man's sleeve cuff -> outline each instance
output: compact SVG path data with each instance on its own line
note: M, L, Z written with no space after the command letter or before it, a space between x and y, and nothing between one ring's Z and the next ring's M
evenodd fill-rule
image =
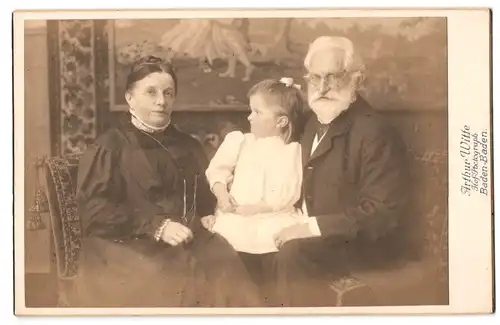
M319 237L321 236L321 232L318 225L317 220L315 217L309 217L306 221L312 234Z

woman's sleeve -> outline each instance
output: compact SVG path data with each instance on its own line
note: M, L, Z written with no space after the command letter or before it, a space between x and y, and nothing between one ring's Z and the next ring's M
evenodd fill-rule
M269 166L266 170L265 177L265 182L264 197L267 204L275 211L287 208L294 205L300 197L302 181L302 176L301 147L297 142L287 145L282 155L275 155L270 162Z
M231 181L238 157L244 138L243 132L238 131L235 131L228 133L212 159L206 171L206 176L211 190L214 184L218 182L225 184L227 184Z
M86 151L80 161L78 172L78 178L76 198L83 228L85 232L90 232L96 235L113 236L127 235L123 227L130 229L132 234L139 235L148 235L154 238L156 232L167 218L163 215L139 216L134 216L135 210L122 194L125 186L119 171L119 156L117 151L98 145L92 145Z

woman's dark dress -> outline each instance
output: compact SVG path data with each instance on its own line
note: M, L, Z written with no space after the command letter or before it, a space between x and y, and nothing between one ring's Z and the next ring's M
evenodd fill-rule
M151 134L167 148L161 146L153 139L128 122L103 134L86 152L80 161L77 192L78 207L84 232L80 275L76 281L77 295L76 305L98 307L172 307L191 306L195 307L262 306L257 290L251 282L237 254L222 237L208 232L202 227L198 216L212 214L215 203L204 176L207 161L200 144L188 135L180 132L172 124L165 131ZM187 196L187 224L194 232L194 241L174 247L154 240L154 233L167 217L174 221L183 222L184 200L184 179ZM197 182L196 202L194 206L194 186Z

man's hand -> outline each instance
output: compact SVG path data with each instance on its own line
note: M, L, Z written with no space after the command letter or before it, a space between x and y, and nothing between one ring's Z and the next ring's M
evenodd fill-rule
M214 225L216 220L216 217L213 215L209 215L201 218L201 222L204 227L205 228L210 231L212 231Z
M290 240L294 239L307 238L314 237L314 234L310 230L308 223L298 223L285 228L276 234L274 238L275 240L276 247L279 248L285 243Z
M192 231L181 223L170 221L166 226L163 231L161 235L161 239L165 242L173 246L176 246L182 243L190 241L193 237Z

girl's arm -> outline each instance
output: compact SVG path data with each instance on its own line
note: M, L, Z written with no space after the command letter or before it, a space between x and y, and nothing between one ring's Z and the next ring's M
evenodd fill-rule
M244 138L243 132L238 131L234 131L227 134L224 140L216 152L209 165L206 171L206 176L211 190L216 197L220 207L226 210L234 204L228 190L228 184L233 179L233 175Z
M227 134L222 143L217 150L206 171L206 176L210 186L211 190L213 190L213 186L217 183L221 183L225 185L232 179L234 170L235 169L241 145L244 139L244 135L239 131L234 131Z

